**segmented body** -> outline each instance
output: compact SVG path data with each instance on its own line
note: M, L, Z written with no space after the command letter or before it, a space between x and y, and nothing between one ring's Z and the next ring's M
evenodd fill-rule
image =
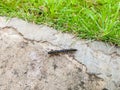
M77 51L77 49L64 49L60 50L52 50L47 53L49 54L54 54L65 53Z

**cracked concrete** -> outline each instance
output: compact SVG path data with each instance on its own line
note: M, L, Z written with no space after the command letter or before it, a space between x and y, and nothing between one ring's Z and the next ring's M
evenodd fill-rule
M120 72L119 74L120 68L120 48L115 47L110 45L106 43L96 41L82 40L77 39L74 35L69 34L65 33L62 33L53 29L43 25L38 25L31 23L29 23L20 19L14 18L7 20L7 18L5 17L0 17L0 48L1 46L0 55L0 90L120 90ZM53 49L54 50L59 49L63 49L66 48L74 48L78 49L78 51L72 54L69 53L65 54L55 55L51 56L47 54L47 52Z

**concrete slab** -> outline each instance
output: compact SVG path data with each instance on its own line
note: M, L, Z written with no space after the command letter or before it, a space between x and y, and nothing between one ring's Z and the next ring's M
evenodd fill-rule
M63 33L59 31L57 31L49 27L42 25L38 25L31 23L29 23L20 19L16 18L9 19L8 21L6 17L0 17L0 48L1 46L0 55L0 86L1 90L5 90L3 89L10 90L120 90L120 72L119 74L120 68L120 48L117 48L106 43L95 41L83 40L79 40L73 35L67 33ZM47 51L59 49L67 49L69 48L76 48L78 51L74 53L70 54L70 53L65 54L53 55L48 55Z

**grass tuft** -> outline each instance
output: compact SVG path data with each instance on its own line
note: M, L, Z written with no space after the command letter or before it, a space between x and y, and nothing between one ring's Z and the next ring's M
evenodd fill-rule
M28 21L37 23L38 24L45 24L53 27L56 29L61 30L65 32L71 32L75 34L81 38L88 39L92 39L105 41L107 42L116 44L120 46L120 1L118 0L0 0L0 15L5 16L14 17L18 17Z

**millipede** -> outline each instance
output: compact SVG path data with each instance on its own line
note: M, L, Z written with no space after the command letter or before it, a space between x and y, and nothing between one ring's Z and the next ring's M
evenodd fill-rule
M61 50L52 50L47 53L50 54L56 54L63 53L74 52L78 50L76 49L63 49Z

